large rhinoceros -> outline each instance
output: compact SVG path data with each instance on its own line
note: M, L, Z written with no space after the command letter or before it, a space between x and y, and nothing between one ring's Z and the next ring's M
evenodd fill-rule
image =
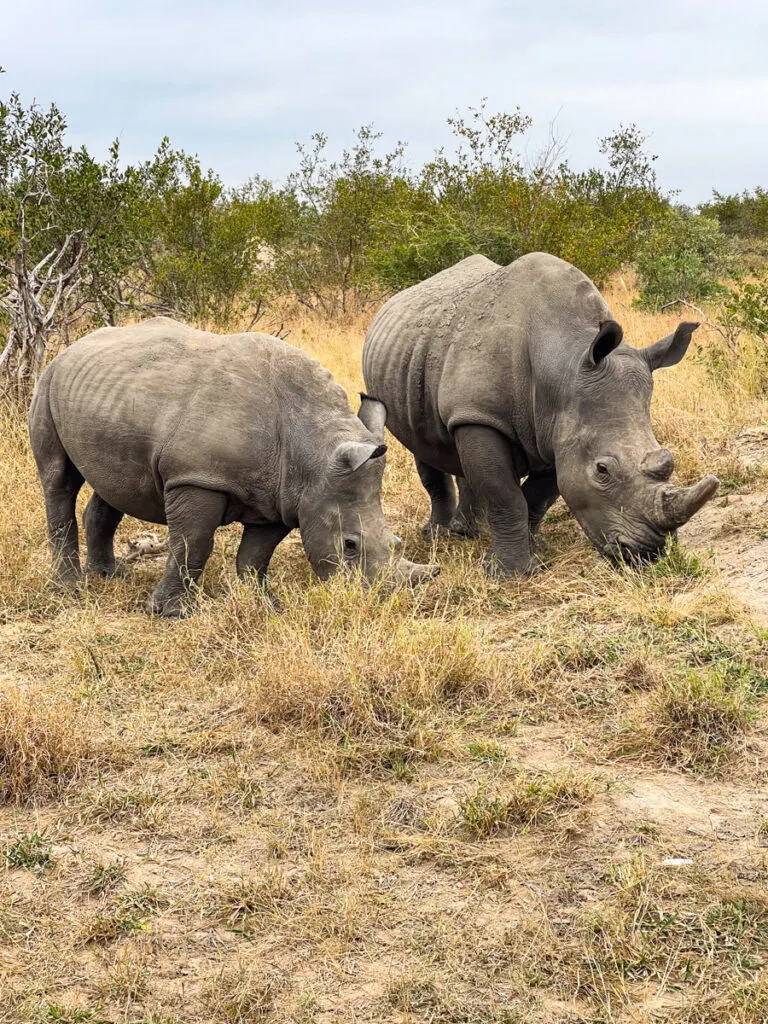
M67 581L80 577L75 502L84 480L94 488L84 516L87 546L87 570L108 575L116 572L113 537L123 514L169 526L169 552L165 575L150 598L149 610L171 617L188 611L190 585L198 579L211 552L216 527L237 521L244 526L236 561L239 574L254 571L263 582L274 548L296 526L313 569L324 578L345 562L360 565L367 577L394 561L394 572L413 580L432 574L432 568L392 558L398 543L386 524L379 502L386 446L352 411L345 394L326 369L300 350L266 334L215 335L160 316L134 326L101 329L76 342L53 361L38 382L30 412L31 441L44 491L50 538L59 575Z
M442 526L463 535L475 533L478 506L486 507L492 535L489 569L507 574L529 572L534 566L533 537L546 511L561 494L589 538L602 553L619 560L653 559L663 550L666 537L689 519L717 491L718 481L712 475L685 489L672 485L673 455L657 443L649 421L653 371L681 361L697 323L682 323L671 335L640 351L622 342L622 331L595 285L573 265L546 253L531 253L503 268L478 254L391 298L375 316L364 343L363 370L371 405L364 400L360 415L370 423L384 420L379 402L384 404L388 429L414 454L419 475L432 501L428 531ZM459 480L458 508L452 476Z

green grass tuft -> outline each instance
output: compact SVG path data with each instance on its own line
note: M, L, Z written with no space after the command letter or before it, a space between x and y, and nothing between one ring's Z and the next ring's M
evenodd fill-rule
M35 833L19 835L15 841L6 845L4 851L5 862L9 868L41 872L52 867L54 860L49 841L36 831Z

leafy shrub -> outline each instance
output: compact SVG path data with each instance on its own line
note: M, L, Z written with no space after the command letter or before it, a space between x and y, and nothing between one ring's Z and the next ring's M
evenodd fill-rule
M572 262L600 284L635 255L638 236L665 210L665 201L657 186L652 157L644 152L645 139L635 126L623 127L600 142L600 152L607 160L608 170L593 168L585 172L574 171L562 157L561 147L554 141L533 166L527 165L519 153L518 138L524 138L533 122L519 111L487 116L483 107L449 122L459 142L455 154L441 152L412 180L410 194L402 194L396 208L390 211L390 227L381 237L382 247L373 249L371 262L381 286L392 290L407 287L471 254L480 253L503 265L530 251L546 251Z
M730 330L731 334L745 330L761 339L768 337L768 278L754 282L741 282L728 292L724 302L721 318Z
M715 299L727 293L720 280L733 269L733 252L717 221L713 218L695 214L687 210L670 208L645 235L636 262L640 283L639 304L645 308L655 310L678 299L695 303Z
M717 218L723 232L729 235L747 238L768 238L768 189L757 186L753 191L745 190L742 194L725 195L713 190L713 198L711 202L702 205L701 212L707 216Z
M322 133L313 134L310 146L298 145L299 165L280 189L262 180L253 181L244 195L251 194L251 204L260 243L269 254L267 274L276 293L291 294L306 307L330 315L363 307L373 298L381 297L381 289L370 269L369 255L382 233L386 237L393 212L404 193L408 198L413 188L401 171L402 144L380 157L376 150L381 135L366 125L356 132L353 147L344 150L339 160L330 160L327 154L328 137Z

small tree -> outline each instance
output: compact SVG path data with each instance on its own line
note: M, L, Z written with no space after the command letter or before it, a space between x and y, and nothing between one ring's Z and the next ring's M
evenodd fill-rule
M326 154L328 139L323 133L313 134L311 147L298 144L299 168L289 176L283 189L276 189L266 183L258 183L258 219L261 241L270 254L271 274L276 289L289 291L304 305L327 315L358 308L381 294L370 263L371 252L388 219L388 212L401 176L402 144L383 156L376 155L376 144L380 136L368 126L357 130L355 144L343 153L339 161L329 160Z
M124 278L136 260L137 246L126 229L127 218L141 193L141 180L134 170L120 171L118 145L113 145L108 162L101 166L84 149L74 150L65 143L66 120L54 104L47 111L34 104L25 108L15 92L0 108L0 308L7 336L0 357L0 393L29 394L55 339L67 344L71 327L87 314L102 322L113 322L116 283Z
M34 105L28 109L23 108L17 94L12 94L9 104L0 104L0 265L5 285L0 294L0 307L6 315L8 330L5 346L0 356L0 390L27 392L39 373L53 334L62 319L69 321L68 303L80 283L85 241L81 231L63 231L57 217L57 184L70 156L63 142L64 118L54 105L46 112Z
M695 303L720 298L727 292L720 280L733 269L733 252L716 219L697 214L684 208L671 208L645 235L636 263L640 284L639 304L650 309L657 309L666 304L679 300Z
M248 189L228 191L213 170L204 171L197 157L173 149L165 138L154 158L140 168L143 198L132 234L142 239L142 250L131 279L133 304L200 323L226 327L236 319L259 312L263 289L259 251L260 241L256 220L257 213Z
M481 253L500 263L508 263L526 250L510 212L509 198L515 187L524 177L524 169L516 148L518 137L524 136L533 122L518 110L487 116L483 103L478 109L470 109L469 118L452 117L448 123L459 142L453 155L441 149L415 179L404 180L393 192L394 201L389 208L386 230L380 232L372 259L380 280L390 288L408 287L474 253Z

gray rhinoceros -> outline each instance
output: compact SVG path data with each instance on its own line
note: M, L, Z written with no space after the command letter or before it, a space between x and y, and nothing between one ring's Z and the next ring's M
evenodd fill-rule
M653 371L681 361L697 323L682 323L671 335L640 351L622 342L622 331L595 285L575 267L551 255L532 252L503 268L478 254L391 298L375 316L364 343L363 368L367 392L386 408L363 401L361 416L383 422L415 456L417 469L433 505L426 531L442 527L463 535L476 533L476 511L485 506L492 534L489 569L507 574L524 573L534 568L533 537L548 508L561 494L590 540L604 554L619 560L653 559L663 550L666 537L689 519L717 490L718 480L711 475L686 489L672 485L673 455L657 443L649 421ZM459 480L458 508L452 476Z
M161 316L134 326L101 329L76 342L51 362L37 385L29 416L32 445L44 491L50 541L61 578L72 581L80 575L75 503L84 480L95 490L84 514L88 571L109 575L115 573L114 534L123 514L169 526L169 554L166 571L149 602L149 610L172 617L188 611L190 587L199 577L212 550L214 531L221 525L239 521L244 527L236 561L240 576L253 571L263 581L274 549L292 529L299 527L304 548L315 571L324 578L345 562L360 565L367 577L391 562L399 543L388 528L381 509L380 494L386 447L352 411L344 392L324 367L296 348L266 334L219 335L200 331ZM432 574L433 569L396 558L394 571L413 580Z

